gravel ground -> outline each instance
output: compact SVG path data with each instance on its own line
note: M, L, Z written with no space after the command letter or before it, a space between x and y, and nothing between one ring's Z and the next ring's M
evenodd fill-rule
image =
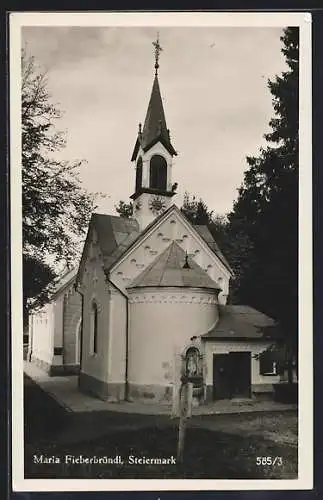
M261 414L219 415L195 417L189 422L185 447L185 461L183 465L141 465L129 464L126 458L133 454L137 457L165 457L176 456L177 430L177 422L165 416L155 416L99 412L72 414L66 412L49 396L30 380L26 378L25 391L25 478L32 478L158 478L217 478L226 479L297 478L297 413L292 411L283 413ZM123 465L65 464L65 458L67 454L74 456L83 455L88 457L99 456L114 457L118 455L123 457ZM35 463L35 456L59 457L59 463ZM274 465L257 465L257 457L277 457Z

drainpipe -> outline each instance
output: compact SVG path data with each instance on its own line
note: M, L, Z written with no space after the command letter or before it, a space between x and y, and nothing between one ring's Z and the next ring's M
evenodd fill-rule
M76 285L75 287L76 291L80 294L81 298L81 319L80 338L79 340L80 344L80 356L79 365L78 384L79 389L80 387L80 381L82 365L82 361L83 341L83 333L84 323L83 319L84 313L84 295Z
M117 289L120 293L126 300L126 341L125 372L125 401L129 401L129 373L128 375L129 369L129 303L128 296L107 276L107 279L110 284Z
M63 373L65 373L65 357L66 359L65 350L66 352L65 343L65 321L66 315L67 297L67 293L64 293L63 304L62 324L62 359L63 369Z

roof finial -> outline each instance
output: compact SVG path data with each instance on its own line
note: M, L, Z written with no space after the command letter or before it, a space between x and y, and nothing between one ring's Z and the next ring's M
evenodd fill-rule
M159 66L159 56L161 51L163 50L159 43L159 32L157 32L157 34L156 41L152 42L152 43L155 48L155 74L157 77Z

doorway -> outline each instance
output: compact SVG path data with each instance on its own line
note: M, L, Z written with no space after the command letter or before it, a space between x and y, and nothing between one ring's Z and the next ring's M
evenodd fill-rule
M231 397L230 382L230 377L229 354L214 354L213 357L213 400L227 399Z
M249 398L251 391L251 352L229 352L230 359L231 371L231 397L244 398Z
M249 398L251 393L251 352L231 352L224 354L213 354L213 400L217 400L235 398Z

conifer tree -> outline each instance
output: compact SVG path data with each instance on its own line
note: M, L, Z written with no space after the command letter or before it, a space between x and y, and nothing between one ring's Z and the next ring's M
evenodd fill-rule
M299 93L298 87L299 75L299 33L298 28L293 27L284 29L281 39L283 45L282 49L288 69L267 84L272 95L274 116L269 123L271 131L265 135L266 146L260 149L258 156L247 157L248 168L232 212L229 216L229 225L228 230L232 247L231 256L235 256L235 262L230 261L236 270L238 278L235 288L235 301L248 304L279 320L285 333L290 357L292 353L297 354L298 322L298 154L299 146L298 135ZM239 238L246 242L243 253L239 251Z

